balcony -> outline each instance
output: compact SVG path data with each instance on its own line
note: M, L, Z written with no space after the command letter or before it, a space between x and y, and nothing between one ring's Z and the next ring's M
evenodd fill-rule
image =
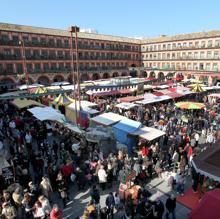
M0 60L20 60L22 57L19 55L11 55L13 54L10 55L0 54Z

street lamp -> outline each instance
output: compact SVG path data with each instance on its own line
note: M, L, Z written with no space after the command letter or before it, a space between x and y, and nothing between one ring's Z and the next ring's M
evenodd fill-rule
M72 57L71 67L73 76L74 90L75 106L76 112L76 116L77 114L77 104L76 100L78 100L79 106L78 118L80 119L81 100L80 85L80 81L79 64L78 47L78 36L77 34L79 31L80 30L79 27L75 26L71 26L69 29L69 31L71 35L71 59ZM73 33L75 33L75 45L76 63L76 70L77 90L78 95L76 95L75 88L75 84L74 67L74 63L73 46ZM76 117L76 125L77 123L77 116ZM78 98L75 97L78 96Z
M19 42L20 47L21 45L22 51L22 55L24 72L25 75L26 85L28 85L28 78L27 65L26 60L25 49L24 42L25 41L21 40Z

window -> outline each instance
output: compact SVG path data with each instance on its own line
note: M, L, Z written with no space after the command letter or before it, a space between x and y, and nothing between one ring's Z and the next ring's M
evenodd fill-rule
M218 47L220 46L220 40L215 40L215 46Z
M177 55L177 59L180 59L180 52L178 52Z
M158 50L157 49L157 45L154 45L154 51Z
M11 49L4 49L4 55L11 55Z
M167 58L164 56L167 54L163 53L162 54L162 59L163 59Z
M3 66L4 65L0 64L0 73L3 73Z
M207 59L213 58L211 57L212 53L213 52L209 51L207 53Z
M9 40L9 36L5 34L2 34L1 37L2 40L7 41Z
M21 56L21 52L20 49L15 49L14 51L14 55L18 58L22 57Z
M195 47L198 48L199 48L199 41L196 41L195 43Z
M39 71L41 69L40 64L41 63L36 63L35 66L35 70Z
M198 70L197 63L194 63L193 66L193 70Z
M212 40L209 40L208 43L207 47L208 45L208 47L212 47Z
M12 40L16 42L18 42L19 41L19 37L17 36L12 36Z
M194 52L194 58L197 59L198 59L198 52Z
M189 63L187 65L187 70L192 70L192 65L193 64Z
M187 47L187 43L185 41L183 44L183 47Z
M28 36L23 36L22 39L24 42L28 42L29 38L28 40Z
M23 73L23 65L21 64L16 64L16 67L17 73Z
M58 39L56 40L57 46L62 46L62 43L61 39Z
M170 53L167 53L167 59L170 59Z
M161 59L161 53L158 53L158 59Z
M180 49L182 44L180 42L179 44L178 42L178 46Z
M13 73L14 72L13 68L13 64L6 64L6 68L9 73Z
M158 50L161 50L161 45L158 45Z
M191 59L192 59L192 52L188 52L188 58Z
M204 70L204 65L205 64L201 63L199 65L199 70Z
M167 50L168 48L170 51L171 47L171 44L168 44L167 46Z
M44 63L43 66L44 71L48 70L49 68L49 64L48 63Z
M206 70L211 70L210 67L210 63L207 63L206 66Z
M184 51L182 54L182 58L185 59L186 57L186 53Z
M167 49L166 48L166 44L163 44L163 50Z
M206 45L206 42L204 41L201 42L201 46L203 49Z
M27 63L27 70L28 72L32 72L33 68L32 70L32 64L31 63Z
M185 70L186 68L186 64L184 63L182 63L182 69Z
M214 58L217 59L219 58L219 53L220 52L216 51L214 53Z
M32 42L38 42L38 38L36 37L32 37Z
M200 52L200 58L203 59L205 58L205 52Z
M172 46L173 49L177 48L176 47L176 43L173 43Z
M214 71L218 71L218 63L213 63L213 69Z
M189 47L193 47L193 42L189 42Z
M175 59L175 53L172 53L172 59Z

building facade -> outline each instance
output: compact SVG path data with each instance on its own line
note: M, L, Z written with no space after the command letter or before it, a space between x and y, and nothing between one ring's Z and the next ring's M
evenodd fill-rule
M124 76L154 77L162 81L166 80L167 76L174 77L181 73L185 78L192 77L203 80L210 84L220 78L220 31L211 31L205 32L179 35L173 36L162 36L158 38L144 39L143 40L92 33L78 32L78 44L79 66L81 81L93 80ZM29 83L37 83L48 84L58 81L72 81L76 72L76 62L75 58L72 72L71 47L71 40L70 33L66 30L52 29L10 24L0 23L0 85L11 84L20 84L25 82L24 73L27 72ZM74 56L75 56L75 39L73 39Z
M16 25L0 23L0 83L4 85L8 83L17 84L24 83L24 72L28 73L28 80L32 83L36 83L49 84L55 81L72 81L76 70L76 61L74 57L74 70L71 71L72 62L71 45L71 39L69 31L53 29L31 27L29 26ZM134 39L89 33L78 32L78 45L79 67L81 79L82 81L121 76L129 76L129 71L128 67L136 67L141 66L141 57L139 41ZM74 55L75 57L75 39L73 39L73 47Z
M207 32L180 35L174 36L162 36L158 38L152 39L146 39L141 42L142 63L143 69L142 74L156 77L162 80L169 74L173 74L181 73L187 78L193 77L204 81L211 84L215 81L220 78L220 31L211 31Z

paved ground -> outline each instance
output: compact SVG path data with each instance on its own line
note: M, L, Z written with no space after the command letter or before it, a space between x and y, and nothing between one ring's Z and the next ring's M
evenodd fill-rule
M70 190L72 203L69 204L64 210L64 214L63 218L66 219L74 218L82 215L83 211L90 199L90 191L91 190L87 189L86 190L81 192L77 191L76 187L77 186L73 185ZM160 197L165 204L167 197L168 194L171 193L170 189L167 185L167 181L163 179L157 178L155 178L148 184L146 186L152 193L153 194L151 198L153 199L157 197ZM177 219L185 219L189 217L187 216L190 211L191 210L182 205L178 203L177 205L176 212ZM101 190L101 202L100 202L102 207L105 206L105 199L110 191L116 192L117 188L118 188L118 184L115 182L112 189L107 189L103 193ZM116 214L114 218L121 218L122 214L123 213L117 215Z

